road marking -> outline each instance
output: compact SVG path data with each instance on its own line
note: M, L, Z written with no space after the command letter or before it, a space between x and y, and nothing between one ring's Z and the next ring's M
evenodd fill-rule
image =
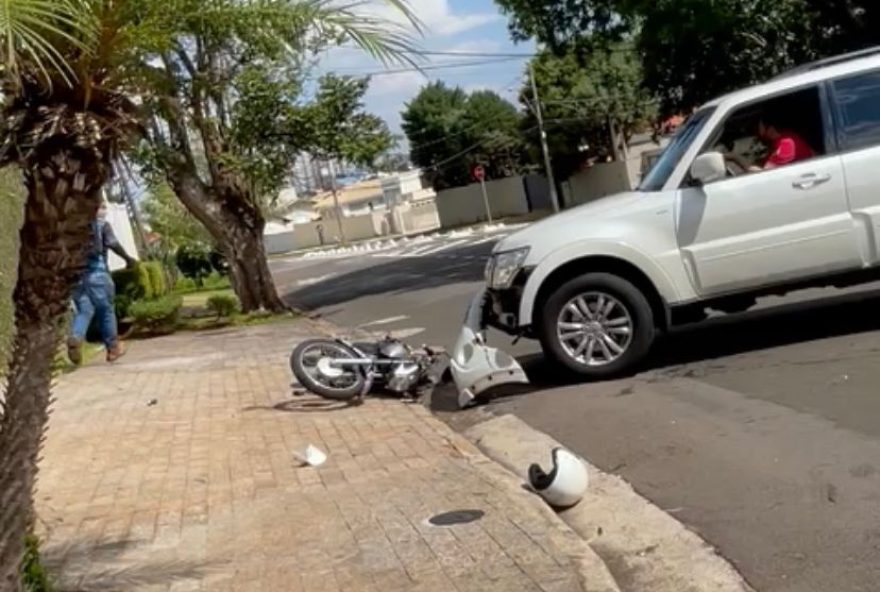
M391 337L398 339L405 339L419 334L424 332L426 328L416 327L411 328L392 331L390 333Z
M436 249L436 245L437 244L433 243L428 245L420 247L408 252L403 253L402 255L407 256L420 256L432 252Z
M381 325L389 324L409 319L409 317L404 315L400 315L402 316L397 316L385 318L377 320L364 324L360 325L360 327L367 327Z
M458 240L436 246L432 246L425 249L421 249L417 252L413 252L410 256L425 256L441 252L450 249L468 242L468 239Z
M498 235L486 237L472 243L470 245L478 245L483 244L489 242L495 242L499 241L503 237Z
M319 283L336 276L338 273L332 273L312 278L303 279L296 282L298 286L308 286L313 285Z

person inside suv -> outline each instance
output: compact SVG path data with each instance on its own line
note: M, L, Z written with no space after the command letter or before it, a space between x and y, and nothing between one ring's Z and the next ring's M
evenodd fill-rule
M751 163L739 155L733 152L729 152L725 155L727 159L733 162L747 172L754 172L776 168L814 157L816 153L799 133L779 125L777 118L770 114L766 114L758 119L756 134L757 139L768 148L769 152L760 164Z

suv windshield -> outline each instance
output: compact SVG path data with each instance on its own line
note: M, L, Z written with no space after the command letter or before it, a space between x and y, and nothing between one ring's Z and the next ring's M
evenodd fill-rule
M705 108L693 114L684 124L644 178L639 188L640 191L658 191L662 189L671 175L682 156L686 152L713 112L715 108Z

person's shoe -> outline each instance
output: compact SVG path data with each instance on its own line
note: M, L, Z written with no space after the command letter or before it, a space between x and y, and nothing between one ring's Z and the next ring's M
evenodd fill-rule
M83 361L83 356L82 349L83 345L82 340L72 337L67 340L67 354L70 361L77 366L81 365Z
M120 358L125 355L126 351L121 341L115 341L111 347L107 349L106 358L107 362L111 363L114 362Z

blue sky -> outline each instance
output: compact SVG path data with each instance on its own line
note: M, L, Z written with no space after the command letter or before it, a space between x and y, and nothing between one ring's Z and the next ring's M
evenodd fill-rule
M492 0L409 0L409 4L427 28L419 44L427 50L459 52L502 52L529 53L535 49L532 43L514 44L510 39L506 20ZM491 89L515 103L521 81L526 59L516 59L508 61L467 67L443 69L421 73L407 72L373 77L366 101L367 110L384 118L395 134L400 132L400 113L405 103L416 95L421 87L433 80L442 80L451 85L458 85L466 90ZM382 66L356 50L343 48L332 52L319 63L319 71L356 75L383 70ZM459 63L481 60L478 58L450 57L433 57L426 64ZM379 7L371 9L380 15L395 17ZM373 1L378 6L382 1Z

